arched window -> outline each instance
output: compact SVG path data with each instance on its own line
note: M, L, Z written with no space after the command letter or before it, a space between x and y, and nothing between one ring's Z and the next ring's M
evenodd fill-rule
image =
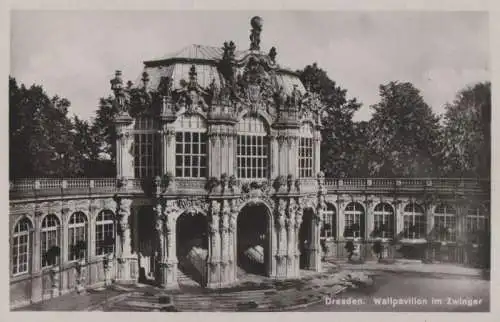
M159 127L157 121L151 117L140 117L136 119L133 132L134 134L134 165L135 177L138 178L153 177L160 174L161 146L161 140L158 133Z
M12 274L15 275L23 274L28 272L30 266L29 262L31 246L30 244L31 240L30 235L31 227L31 222L26 218L22 218L16 225L13 233L11 245L12 251L11 253L12 257Z
M202 178L207 176L207 128L205 120L200 115L193 115L189 116L183 115L176 121L176 177L195 178Z
M103 255L108 254L113 252L114 248L115 235L114 222L114 214L108 210L104 210L99 213L96 220L96 255Z
M374 229L373 233L374 237L389 238L393 238L394 234L394 211L391 205L387 203L378 203L374 209Z
M305 178L314 176L313 175L313 129L310 123L305 123L300 130L299 155L299 176Z
M345 225L344 236L347 237L359 238L364 236L365 229L364 224L364 213L365 215L364 209L362 205L356 202L350 202L346 207L344 212L345 216Z
M241 178L268 178L268 164L269 144L267 134L267 127L262 118L245 116L237 125L237 155L238 177Z
M85 258L87 253L87 239L88 229L87 218L83 212L77 212L72 214L69 221L68 230L68 252L70 261L79 260Z
M469 233L482 232L487 230L488 226L489 216L489 212L487 207L469 207L467 213L466 226L467 224L467 232Z
M327 202L327 209L324 213L323 224L321 232L321 238L335 238L336 236L336 211L335 207L331 204Z
M449 205L445 204L441 204L435 208L434 213L434 227L437 239L440 241L456 241L456 209Z
M56 247L60 247L60 225L59 219L54 214L49 214L43 219L41 227L41 247L42 263L42 267L48 267L53 265L57 265L60 258L60 248L59 249L59 254L53 258L51 258L52 254L48 251Z
M414 203L410 203L404 208L404 212L403 216L404 222L403 238L410 239L420 239L425 238L426 234L426 221L424 212L422 208L418 205Z

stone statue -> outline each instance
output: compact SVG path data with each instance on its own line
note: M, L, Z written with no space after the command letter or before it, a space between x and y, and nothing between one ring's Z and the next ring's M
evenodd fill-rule
M257 16L256 16L251 19L251 24L252 28L250 38L251 43L250 46L250 50L260 50L260 36L262 29L262 25L263 21L261 17Z

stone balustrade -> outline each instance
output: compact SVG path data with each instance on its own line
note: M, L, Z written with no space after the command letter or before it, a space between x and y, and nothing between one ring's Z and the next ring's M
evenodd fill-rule
M323 178L323 186L329 193L342 192L359 192L374 193L401 192L408 193L433 192L459 194L478 193L486 193L489 189L490 181L486 179L460 178L346 178L342 179L336 178ZM116 178L38 178L36 179L17 179L10 182L9 189L11 200L17 199L53 197L58 196L93 195L108 195L120 192L129 193L144 193L147 189L152 187L153 180L148 181L140 179L128 179L124 182ZM206 179L181 178L175 180L175 190L185 193L191 191L198 194L205 190ZM300 179L300 190L308 192L315 189L318 185L318 179L310 178ZM247 182L253 182L248 180L239 180L238 185ZM268 185L272 185L272 181L268 181Z

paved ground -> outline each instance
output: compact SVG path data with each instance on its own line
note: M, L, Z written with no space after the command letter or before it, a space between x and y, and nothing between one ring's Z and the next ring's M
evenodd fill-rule
M460 277L437 277L408 275L405 271L401 273L385 272L380 272L373 276L374 282L374 288L362 290L350 290L338 295L332 302L328 297L318 304L310 306L300 311L359 311L370 312L374 311L439 312L461 311L482 312L488 312L490 304L489 295L489 280L471 279Z
M345 263L325 264L325 272L321 274L303 271L300 280L278 281L249 275L244 282L234 288L214 291L183 285L180 291L169 293L178 311L268 311L291 310L324 311L489 311L489 281L480 279L482 271L464 267L440 264L423 264L416 262L410 262L389 264L367 263L358 265ZM55 310L82 311L86 310L111 311L152 311L157 308L160 295L165 294L163 290L150 286L142 285L114 286L90 291L83 295L69 294L47 301L31 305L21 310ZM373 276L375 282L369 287L338 293L354 285L348 281L359 280L367 281L367 276ZM344 299L343 303L331 305L325 303L331 298ZM394 305L395 301L418 302L420 305L410 304ZM348 304L348 300L358 299L360 304ZM456 302L449 302L448 297L452 298ZM375 303L375 299L381 299L379 304ZM473 298L476 302L464 301ZM438 299L443 302L437 304Z

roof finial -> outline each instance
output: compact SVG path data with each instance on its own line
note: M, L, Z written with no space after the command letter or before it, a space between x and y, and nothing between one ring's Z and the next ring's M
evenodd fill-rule
M254 16L251 20L250 22L252 27L251 32L250 38L251 42L250 46L250 50L260 50L260 34L262 30L262 26L263 20L262 18L258 16Z

